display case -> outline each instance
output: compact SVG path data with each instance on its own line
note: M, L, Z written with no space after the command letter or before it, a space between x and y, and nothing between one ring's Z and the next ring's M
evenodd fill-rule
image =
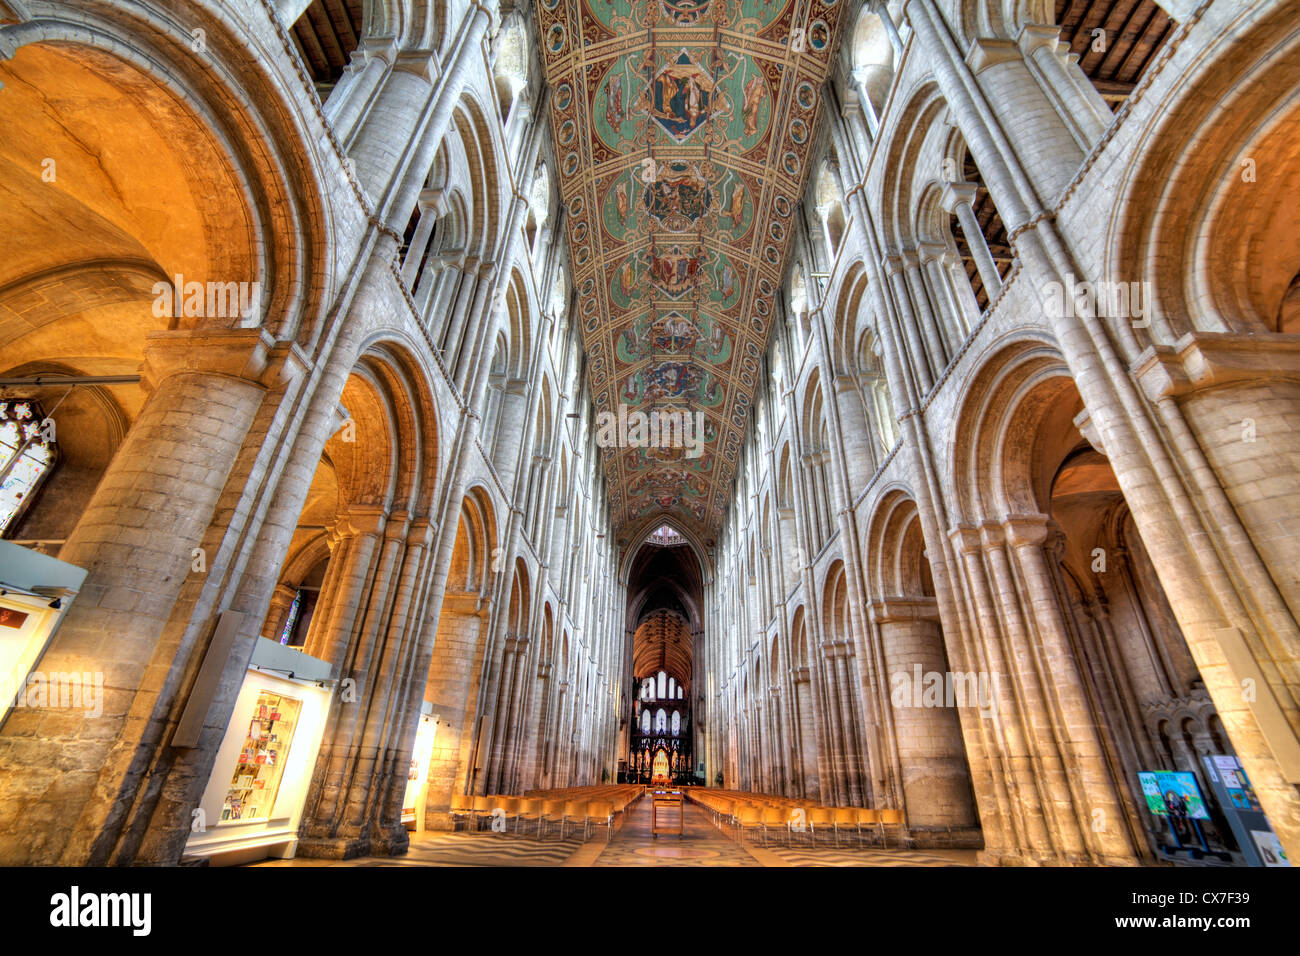
M72 705L89 713L102 711L102 669L88 658L73 674L68 667L55 676L33 673L63 619L67 614L87 574L86 570L6 541L0 541L0 724L13 707L44 706L53 696L56 706L71 699ZM49 683L52 677L60 681L71 681L71 685Z
M417 831L423 831L428 788L427 780L437 728L437 717L432 714L432 705L424 701L418 726L408 773L407 785L404 793L402 817L403 823Z
M266 818L272 816L295 730L302 708L301 699L264 689L259 691L245 741L239 755L221 813L221 821Z
M186 845L186 856L206 857L212 865L232 865L270 857L289 858L296 852L298 827L320 746L331 697L328 663L260 637L241 687Z

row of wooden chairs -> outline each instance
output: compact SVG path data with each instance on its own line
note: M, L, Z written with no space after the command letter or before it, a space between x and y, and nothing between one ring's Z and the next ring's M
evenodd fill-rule
M579 787L526 791L521 795L525 798L560 799L605 799L613 803L617 813L623 812L633 803L644 795L644 788L638 785L598 785Z
M727 827L742 840L746 834L757 834L765 846L769 835L776 835L790 845L798 835L806 834L809 845L816 846L820 833L831 833L837 848L842 834L855 834L860 848L865 836L878 839L882 847L888 847L890 834L895 835L899 846L911 845L902 811L895 809L807 806L805 802L779 796L732 791L688 791L688 797L703 806L713 815L714 824L720 829Z
M552 792L562 795L551 797L520 797L504 795L453 795L451 806L453 829L462 819L475 829L481 828L485 820L500 820L506 833L513 819L516 833L523 832L525 827L532 827L535 837L542 838L554 824L563 840L568 828L582 829L584 841L589 838L594 828L605 827L607 841L612 835L616 819L639 794L613 793L611 788L572 788L568 790ZM573 797L571 793L578 790L586 794L605 791L604 799L592 799L588 796Z

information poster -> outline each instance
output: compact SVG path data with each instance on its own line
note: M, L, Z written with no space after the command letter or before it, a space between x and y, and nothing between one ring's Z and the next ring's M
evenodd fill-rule
M1140 773L1139 778L1149 810L1155 815L1177 818L1210 819L1194 775L1190 773L1157 771Z
M1286 853L1263 812L1250 780L1237 757L1226 755L1207 755L1202 758L1207 776L1242 852L1250 865L1264 867L1287 867L1291 865Z

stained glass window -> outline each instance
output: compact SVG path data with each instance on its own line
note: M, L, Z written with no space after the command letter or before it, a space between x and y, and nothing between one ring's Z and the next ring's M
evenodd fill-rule
M297 591L286 616L285 623L279 639L280 645L289 645L301 608L303 595L301 591Z
M38 402L30 400L0 400L0 536L8 534L17 524L17 520L52 469L56 459L56 450L52 428L45 428L45 417Z
M684 544L686 540L669 525L662 525L648 535L647 542L653 545L665 547Z

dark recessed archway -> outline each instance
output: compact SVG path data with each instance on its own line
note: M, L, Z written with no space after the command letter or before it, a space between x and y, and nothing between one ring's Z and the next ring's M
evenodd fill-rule
M669 753L673 777L680 782L693 781L693 754L692 687L697 656L696 641L701 638L704 577L695 549L671 526L661 526L642 538L627 562L628 602L626 612L628 694L627 733L623 740L620 771L628 779L648 779L652 757L660 748Z

